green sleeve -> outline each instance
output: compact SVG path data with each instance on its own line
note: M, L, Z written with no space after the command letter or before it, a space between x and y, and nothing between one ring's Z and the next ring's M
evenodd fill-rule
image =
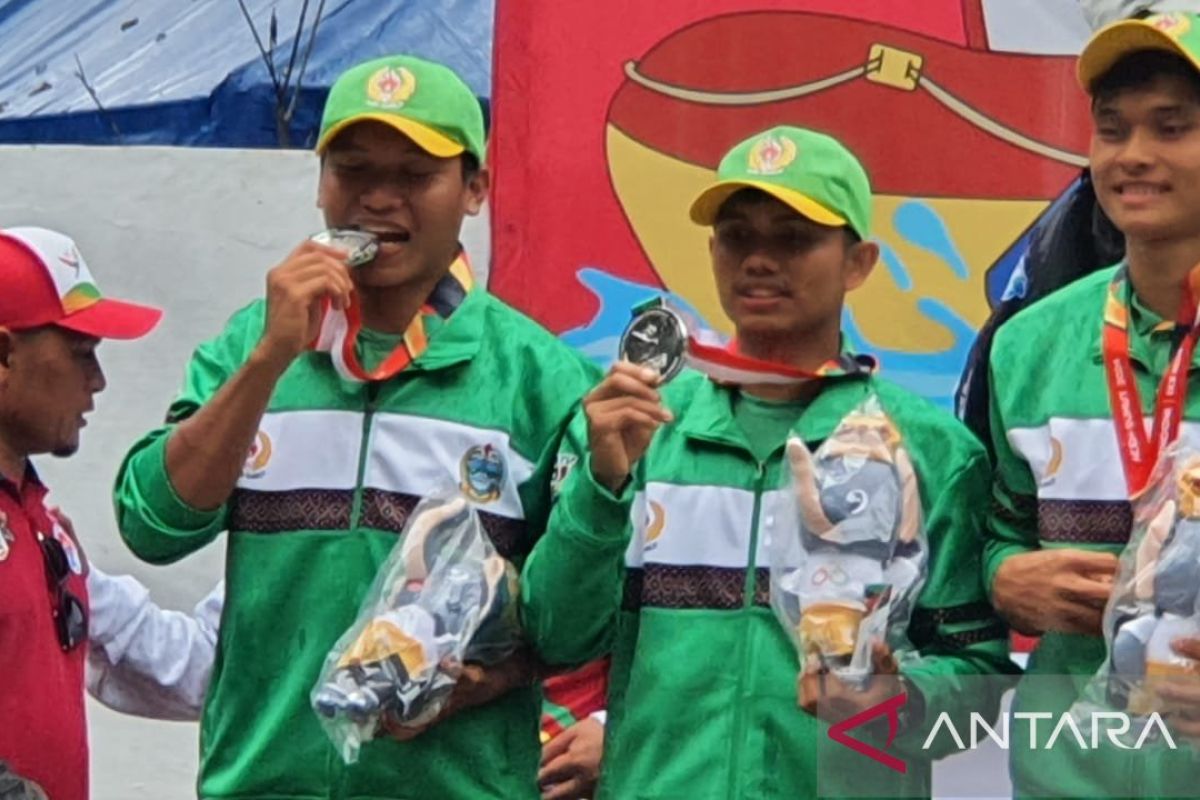
M897 738L897 749L932 760L949 753L921 749L925 739L939 715L947 714L958 730L969 729L971 712L979 713L990 721L997 717L1002 693L1011 687L1018 669L1009 656L1008 630L992 609L984 589L980 567L983 528L989 479L987 455L981 449L973 451L969 459L938 491L926 508L925 527L931 550L927 581L910 621L909 636L921 657L902 663L901 672L918 696L909 700L922 719Z
M997 369L993 360L990 420L992 442L996 460L993 476L990 510L984 532L985 539L983 564L984 584L990 596L996 573L1003 561L1012 555L1038 550L1037 502L1036 483L1028 463L1015 452L1007 437L1007 428L1003 407L1003 369Z
M235 315L220 336L198 347L188 365L182 390L170 407L164 424L148 433L131 448L118 471L114 488L114 503L118 527L123 539L134 554L151 563L171 563L205 546L226 528L226 508L200 510L192 507L179 497L171 483L165 464L166 444L177 424L191 416L214 395L244 362L247 351L245 343L257 339L257 331L261 329L262 305L256 302Z
M570 469L553 504L544 533L528 557L522 575L522 613L527 635L544 662L553 665L582 664L608 651L619 608L624 574L624 557L631 534L630 513L634 491L628 487L617 497L594 481L586 448L588 421L581 410L569 425L554 458L557 473Z

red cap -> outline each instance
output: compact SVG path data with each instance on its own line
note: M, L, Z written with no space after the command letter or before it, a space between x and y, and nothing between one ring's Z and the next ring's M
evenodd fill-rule
M0 230L0 327L17 330L51 324L98 338L135 339L149 333L161 319L162 310L103 297L77 247L68 236L42 228L24 227Z

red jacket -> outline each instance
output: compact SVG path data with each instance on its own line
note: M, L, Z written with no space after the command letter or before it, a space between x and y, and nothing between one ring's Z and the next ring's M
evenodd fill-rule
M0 761L5 761L15 773L38 784L52 800L88 800L88 755L84 690L84 668L87 640L66 653L60 646L53 615L56 605L37 533L58 539L66 552L71 566L66 588L87 606L85 563L78 544L58 525L44 504L47 490L30 466L20 488L0 476Z

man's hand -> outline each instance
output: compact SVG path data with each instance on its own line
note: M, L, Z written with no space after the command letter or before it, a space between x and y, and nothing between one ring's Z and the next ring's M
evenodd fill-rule
M598 783L603 752L604 726L592 718L587 718L573 725L544 745L538 779L542 794L542 800L587 800L594 795Z
M404 726L386 718L383 724L390 736L401 741L407 741L412 739L451 716L466 709L488 703L516 688L530 686L537 680L537 663L528 650L521 650L503 661L487 667L474 664L463 665L457 681L444 709L431 721L420 726Z
M297 248L280 264L268 273L266 295L267 303L266 322L259 346L260 352L270 360L284 366L288 365L313 342L319 332L322 315L322 301L326 298L338 309L348 307L354 287L344 261L346 254L343 250L307 241Z
M1159 696L1167 707L1165 715L1167 723L1171 730L1191 739L1200 741L1200 673L1163 678L1156 688ZM1172 645L1175 654L1191 659L1200 665L1200 638L1177 639Z
M1118 564L1116 555L1073 549L1053 549L1013 555L1004 561L996 573L993 588L993 602L998 612L1019 633L1036 636L1048 632L1094 635L1100 636L1103 611L1111 593Z
M600 384L584 398L583 404L588 420L588 433L592 472L596 481L615 493L622 488L628 479L634 465L645 453L655 432L660 425L673 419L671 413L663 407L656 387L660 380L659 374L651 369L637 366L627 362L617 362Z
M836 723L890 699L904 691L897 662L886 644L878 641L872 648L872 674L866 686L862 688L843 682L814 660L808 664L797 680L798 703L806 713L831 723Z

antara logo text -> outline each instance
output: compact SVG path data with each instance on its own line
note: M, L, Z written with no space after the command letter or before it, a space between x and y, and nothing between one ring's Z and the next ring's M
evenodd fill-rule
M1025 726L1024 747L1035 750L1049 750L1056 746L1074 746L1082 750L1095 750L1108 743L1121 750L1139 750L1149 742L1163 745L1172 750L1178 749L1175 741L1161 716L1156 712L1146 717L1134 717L1122 712L1098 712L1091 713L1086 721L1080 721L1068 712L1053 714L1049 712L1016 712L1002 715L994 725L987 717L976 712L969 714L966 738L947 711L939 714L922 745L922 750L928 751L944 737L949 737L960 751L975 750L989 740L1005 751L1009 749L1013 731ZM907 703L907 695L902 693L829 727L828 734L831 739L899 773L907 773L907 764L901 759L887 752L899 731L899 709ZM847 733L879 717L887 717L889 725L888 736L883 750L851 736Z

